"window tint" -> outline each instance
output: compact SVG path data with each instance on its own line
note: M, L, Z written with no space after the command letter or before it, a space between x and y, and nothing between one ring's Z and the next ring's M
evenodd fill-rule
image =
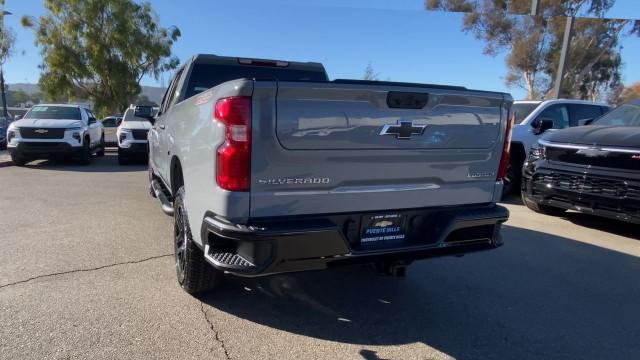
M640 126L640 106L631 104L626 104L619 107L604 115L592 124L594 125L605 126Z
M116 127L116 119L114 118L107 118L103 120L102 123L104 127Z
M566 105L562 104L556 104L548 107L537 117L538 119L545 118L551 119L554 121L554 125L553 129L561 129L565 128L569 126L569 120L568 111Z
M570 126L578 126L580 120L590 119L594 119L602 115L600 106L593 105L575 104L570 104L569 106L571 115L570 120Z
M39 119L62 120L82 120L80 109L76 107L50 106L34 106L25 116L24 118L29 119Z
M515 115L515 124L520 124L532 111L538 107L540 103L515 103L512 107L512 111Z
M183 70L182 68L176 75L169 87L166 94L165 93L165 97L163 105L163 112L166 112L173 104L178 94L179 90L177 87L177 85L182 74Z
M204 64L195 64L191 74L186 92L185 99L193 96L210 88L231 80L245 78L265 80L294 81L304 81L321 82L328 81L325 72L294 69L283 67L251 66L252 65L240 66L236 65Z

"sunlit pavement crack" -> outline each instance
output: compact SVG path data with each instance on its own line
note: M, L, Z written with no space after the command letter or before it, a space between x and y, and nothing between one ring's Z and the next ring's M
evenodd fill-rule
M138 260L114 263L93 268L72 270L41 275L33 277L27 279L5 284L4 285L0 285L0 289L7 287L18 285L33 281L38 279L57 276L76 273L85 272L90 272L103 269L110 268L123 265L137 264L153 260L167 257L174 256L173 252L172 254L159 255Z
M224 342L219 336L219 332L215 329L213 324L209 318L205 310L203 302L200 302L201 307L201 311L206 321L210 327L214 334L215 340L219 343L221 347L224 352L226 359L231 359L231 358Z

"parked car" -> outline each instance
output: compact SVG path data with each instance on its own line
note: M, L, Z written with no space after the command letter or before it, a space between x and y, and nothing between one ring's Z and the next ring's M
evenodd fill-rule
M116 132L118 127L122 121L123 117L118 115L110 116L105 118L101 120L104 129L105 137L105 144L108 146L117 146L117 136Z
M93 153L104 155L105 144L103 128L89 109L77 105L57 104L41 104L33 107L26 113L22 119L12 122L7 131L8 149L14 164L20 166L34 159L47 157L52 154L69 155L76 156L80 163L88 164Z
M533 101L515 101L513 108L515 119L512 136L510 165L505 182L504 193L508 194L519 191L523 164L530 149L543 135L547 130L554 130L583 125L586 120L598 117L610 110L609 105L580 100L557 99L559 100Z
M213 287L224 273L251 276L325 268L330 265L359 262L374 263L387 273L400 275L413 259L490 249L501 245L500 226L508 217L507 209L496 204L502 193L502 180L508 164L509 110L513 102L510 94L471 90L463 87L356 80L329 80L322 64L198 55L181 67L171 82L150 133L150 185L163 210L174 217L174 237L177 278L183 289L192 294Z
M640 99L622 105L592 122L592 125L567 129L547 134L532 151L524 167L522 193L523 200L527 207L537 212L554 215L559 215L569 209L634 223L640 223Z
M9 122L7 118L3 117L0 117L0 149L5 149L7 144L7 140L6 138L8 127Z
M131 105L126 111L124 115L123 120L120 124L117 129L118 160L120 165L127 165L132 159L139 158L145 158L145 163L148 156L148 142L147 138L148 132L152 125L153 119L153 108L150 106L141 106Z

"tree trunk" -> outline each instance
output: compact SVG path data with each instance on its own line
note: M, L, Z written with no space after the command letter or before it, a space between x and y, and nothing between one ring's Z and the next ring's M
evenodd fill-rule
M8 113L6 100L5 85L4 79L3 72L2 68L0 66L0 89L3 107L2 109L2 113L3 117L7 118L9 117Z

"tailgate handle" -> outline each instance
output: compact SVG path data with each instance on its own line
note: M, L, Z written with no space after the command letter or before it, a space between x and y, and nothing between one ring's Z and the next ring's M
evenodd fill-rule
M427 103L429 99L429 94L425 93L405 92L389 92L387 96L387 105L391 108L418 109L424 108Z

